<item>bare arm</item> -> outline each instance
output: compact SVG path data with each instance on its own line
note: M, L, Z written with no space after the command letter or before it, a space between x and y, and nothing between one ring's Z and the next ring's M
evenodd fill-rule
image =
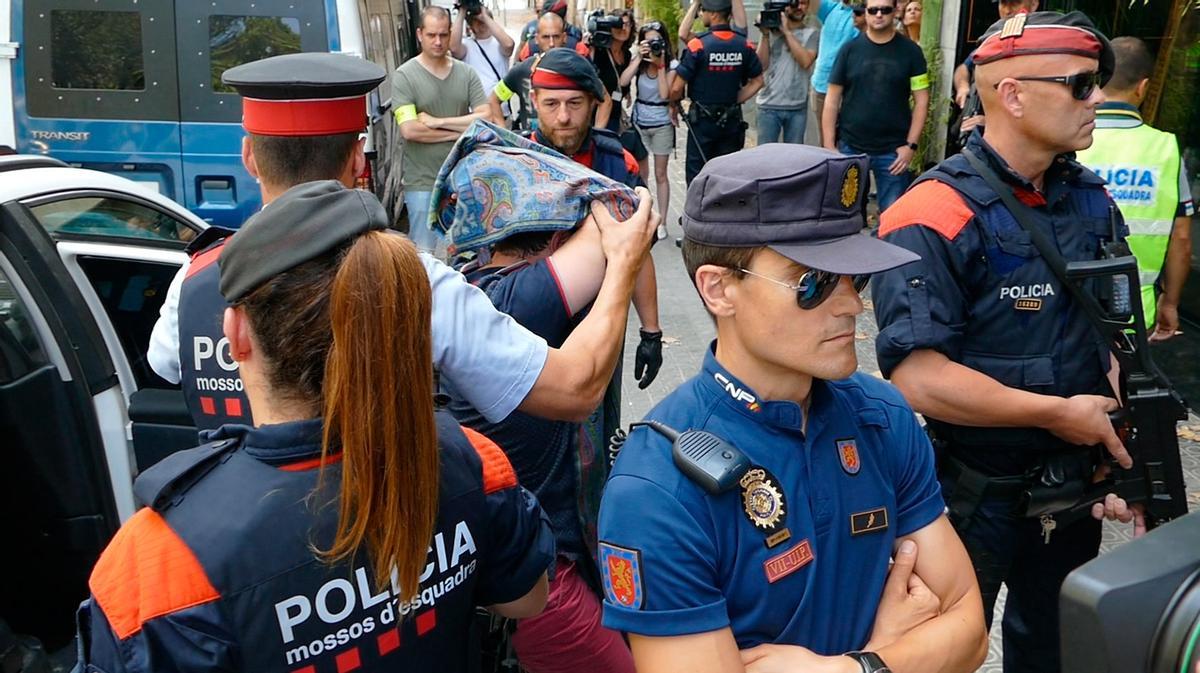
M729 627L720 630L690 635L665 637L651 637L629 634L631 648L638 673L740 673L744 670L734 637Z
M977 669L986 657L988 644L980 593L971 561L948 519L944 515L913 534L896 540L896 548L906 540L913 540L921 551L917 556L914 572L941 601L940 614L914 628L890 644L868 643L866 649L876 651L892 670L898 673L968 673Z
M692 28L697 16L699 9L699 0L693 0L680 22L678 32L678 36L681 42L687 43L693 37Z
M836 130L843 89L841 85L830 83L822 112L822 126L824 130L823 147L830 150L837 151Z
M645 57L644 44L638 42L637 50L630 59L626 67L621 73L618 78L619 87L628 87L637 75L640 65Z
M462 61L466 54L466 48L463 41L463 37L465 18L465 13L462 9L458 9L455 14L450 36L450 50L453 57Z
M550 350L544 366L531 391L518 407L522 411L549 418L580 421L588 417L599 405L616 365L628 316L629 304L636 278L647 256L650 242L661 218L651 210L651 196L645 188L637 188L640 203L637 213L626 222L617 222L605 208L594 202L591 210L600 231L601 241L608 264L603 281L589 314L572 332L561 348Z
M749 81L739 89L737 100L739 104L745 102L754 96L764 85L764 76L761 74L749 80Z
M731 7L731 27L748 28L748 23L747 14L744 0L732 0Z
M929 89L925 88L913 92L914 104L910 126L907 137L908 142L916 144L919 140L925 125L926 119L928 114L930 95Z
M489 27L493 36L495 36L499 44L502 55L506 59L510 58L514 51L515 43L505 28L498 23L494 18L489 9L485 7L482 14L483 20Z
M450 140L456 140L458 136L468 128L470 124L479 119L487 119L490 114L489 104L485 103L474 108L471 113L455 117L443 118L434 117L421 112L418 120L435 129L452 132L454 137Z
M409 120L400 125L400 133L407 142L430 143L451 142L457 139L460 134L455 132L431 127L418 120Z
M639 274L634 288L633 301L634 306L643 330L650 332L661 332L659 322L656 271L652 257L648 257Z
M511 602L495 604L487 608L492 612L506 618L518 619L532 617L541 613L545 607L548 596L548 579L544 572L539 580L527 594Z
M669 92L669 100L673 102L678 102L683 98L687 82L684 78L677 75L671 82Z
M770 37L773 31L766 29L761 32L760 39L756 47L756 52L764 71L768 70L770 63L770 50L769 45Z
M611 96L606 92L604 100L599 105L596 112L594 126L596 128L606 128L613 109L613 101Z
M1191 241L1191 217L1181 216L1175 219L1171 234L1163 270L1164 292L1158 299L1156 321L1152 335L1155 341L1173 337L1179 327L1178 308L1185 282L1190 269Z
M1096 395L1078 395L1068 398L1039 394L1006 386L985 374L950 360L941 352L930 350L917 350L908 355L894 370L891 378L915 411L948 423L980 427L1041 427L1071 443L1088 446L1103 443L1124 467L1132 466L1129 455L1116 435L1107 413L1118 407L1114 399Z
M965 63L957 66L954 71L953 76L953 83L955 100L960 108L964 107L970 86L968 70Z
M594 217L589 216L572 236L548 258L568 305L571 315L575 315L597 296L605 276L606 261L601 244L600 232Z
M488 118L494 123L499 126L506 126L506 120L503 113L502 103L495 92L489 94L488 104L489 112Z

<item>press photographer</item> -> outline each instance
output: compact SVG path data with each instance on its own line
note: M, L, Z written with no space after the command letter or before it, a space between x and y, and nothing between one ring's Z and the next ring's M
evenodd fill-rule
M769 0L764 6L758 24L762 35L755 51L765 70L765 85L756 98L758 109L758 144L774 142L803 143L806 126L810 77L817 54L819 39L819 30L808 25L807 16L809 0Z
M484 92L490 92L503 79L509 68L509 60L516 45L504 28L493 18L490 11L484 7L481 0L463 0L455 6L456 11L450 38L450 50L453 57L470 65L478 73ZM469 35L464 36L464 24L469 31ZM509 114L507 108L503 114Z
M590 15L587 22L587 38L591 47L591 60L613 104L609 115L603 117L603 111L598 113L595 125L620 135L631 128L627 111L623 102L630 88L620 85L620 76L633 60L632 50L634 46L632 38L636 31L632 10L621 10L610 16L600 9ZM645 149L632 133L621 143L640 161L646 157Z
M668 174L668 163L675 144L675 129L678 124L677 107L669 99L671 84L675 77L674 71L679 63L675 60L662 23L652 20L640 28L638 35L639 58L633 60L621 75L620 82L622 87L634 87L631 94L633 99L631 122L647 154L653 154L657 200L656 205L660 212L669 212L670 184ZM639 162L641 176L644 182L649 182L648 158ZM665 227L659 234L665 235Z

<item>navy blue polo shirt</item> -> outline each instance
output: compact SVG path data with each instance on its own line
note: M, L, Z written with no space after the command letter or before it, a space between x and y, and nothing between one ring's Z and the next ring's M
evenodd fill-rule
M620 453L607 487L600 515L600 565L605 589L604 626L649 636L674 636L731 628L739 649L769 643L800 645L827 656L864 647L871 632L895 540L932 524L944 511L935 472L932 447L910 408L893 386L861 373L840 381L813 381L807 430L802 432L802 406L791 401L765 401L718 363L711 348L698 375L682 385L647 415L678 430L704 429L739 447L755 465L739 487L719 495L708 495L673 464L670 441L646 427L633 431Z
M763 69L753 44L747 40L745 30L738 27L731 28L727 25L713 25L710 29L689 40L675 72L689 84L689 98L704 105L736 105L738 90L749 80L762 74Z

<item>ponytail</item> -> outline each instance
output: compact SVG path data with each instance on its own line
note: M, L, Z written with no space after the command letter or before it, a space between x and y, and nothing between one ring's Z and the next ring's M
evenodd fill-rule
M439 456L434 415L430 285L414 245L402 236L376 231L361 235L344 255L333 282L329 300L332 341L325 361L323 458L333 450L342 452L342 469L338 526L332 546L320 553L332 562L348 560L365 542L378 588L385 586L394 569L401 600L416 596L438 510Z

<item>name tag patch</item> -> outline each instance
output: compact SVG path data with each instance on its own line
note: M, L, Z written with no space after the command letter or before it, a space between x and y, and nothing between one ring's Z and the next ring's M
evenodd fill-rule
M886 530L889 526L888 513L886 506L871 510L857 513L850 515L850 527L852 536Z
M773 583L795 572L811 562L814 558L809 541L805 539L788 550L767 560L763 565L768 583Z
M1017 299L1015 302L1015 309L1026 311L1040 311L1042 307L1042 299Z

